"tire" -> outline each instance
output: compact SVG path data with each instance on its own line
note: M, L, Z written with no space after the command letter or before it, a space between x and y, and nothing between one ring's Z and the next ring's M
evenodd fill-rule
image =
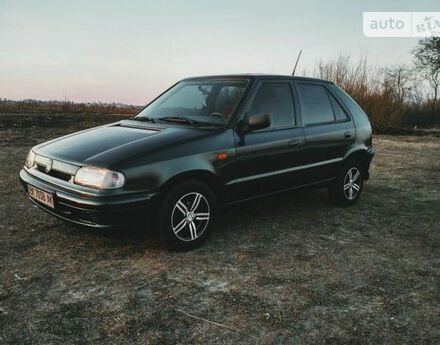
M328 191L330 201L334 204L341 206L351 206L357 202L362 192L364 175L362 165L358 160L349 160L344 165L335 181L329 186Z
M170 190L164 197L160 206L159 217L156 226L156 230L161 240L172 250L182 250L195 248L203 243L208 236L215 222L218 211L216 198L210 187L204 183L196 180L191 180L180 183Z

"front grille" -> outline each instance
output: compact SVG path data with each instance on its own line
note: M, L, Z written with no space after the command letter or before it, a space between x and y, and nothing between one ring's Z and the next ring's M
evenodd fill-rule
M47 173L45 167L41 166L42 165L37 165L37 169L41 172L42 172L48 175L56 178L61 179L65 181L69 181L71 179L72 175L62 172L55 170L51 170L48 172Z

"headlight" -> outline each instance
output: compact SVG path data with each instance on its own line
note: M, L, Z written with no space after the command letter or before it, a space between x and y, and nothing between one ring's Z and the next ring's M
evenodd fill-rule
M74 179L74 183L81 185L95 188L100 189L113 189L122 187L124 185L125 179L124 175L118 172L111 171L106 169L91 167L81 167L76 173Z
M30 150L27 156L25 163L28 168L34 167L33 166L35 162L35 159L36 155L32 150Z

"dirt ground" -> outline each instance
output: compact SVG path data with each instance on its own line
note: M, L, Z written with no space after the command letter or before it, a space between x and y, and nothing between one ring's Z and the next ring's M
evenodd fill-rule
M182 253L170 253L163 249L150 232L133 229L117 232L78 229L63 223L31 205L18 181L18 173L31 146L56 136L118 118L109 116L102 117L18 115L0 115L0 344L319 344L324 343L379 344L440 344L440 138L429 136L374 136L376 153L370 176L359 203L351 208L340 208L329 205L325 190L293 192L239 205L225 210L219 225L205 245L196 250Z

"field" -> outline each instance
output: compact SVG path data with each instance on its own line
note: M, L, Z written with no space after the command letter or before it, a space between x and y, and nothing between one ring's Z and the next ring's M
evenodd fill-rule
M197 250L180 253L168 253L148 230L132 228L114 232L79 229L63 223L31 205L18 181L18 173L31 146L48 139L83 128L115 120L119 116L46 115L0 114L0 244L0 344L297 344L343 343L360 344L440 344L440 138L433 135L419 136L374 136L376 155L372 165L371 177L358 204L349 208L338 208L328 204L326 190L292 192L247 203L224 210L222 219L206 244Z

